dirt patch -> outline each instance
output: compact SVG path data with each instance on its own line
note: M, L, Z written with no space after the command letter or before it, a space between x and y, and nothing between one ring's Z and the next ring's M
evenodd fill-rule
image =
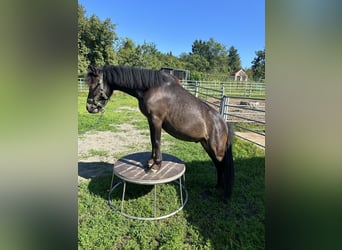
M105 131L88 132L78 138L78 155L79 160L85 160L89 161L96 160L109 162L113 162L117 159L114 157L119 153L130 152L135 145L139 145L139 148L143 147L150 147L150 140L148 135L144 135L140 131L136 129L130 124L122 124L117 126L119 132Z
M132 152L148 151L151 150L149 135L143 134L142 131L138 130L131 124L122 124L117 126L119 132L105 131L88 132L78 137L78 157L79 167L78 171L79 181L83 179L103 174L109 171L111 173L112 169L111 168L112 164L117 160L117 155Z
M111 174L113 165L118 159L118 155L122 156L127 154L147 151L151 152L151 147L149 131L140 130L129 124L122 124L118 125L115 125L117 132L107 131L94 131L88 132L78 137L78 181L79 181L106 174ZM163 139L166 132L162 131L162 150L168 149L172 143Z
M251 142L257 143L254 145L258 146L261 146L261 148L265 148L265 136L261 135L251 132L235 132L235 134L241 138Z

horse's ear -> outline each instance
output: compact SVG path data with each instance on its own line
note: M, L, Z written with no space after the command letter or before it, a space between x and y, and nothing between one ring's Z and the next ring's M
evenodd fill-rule
M89 65L87 69L88 73L91 73L95 75L96 77L98 75L98 71L97 68L91 65Z

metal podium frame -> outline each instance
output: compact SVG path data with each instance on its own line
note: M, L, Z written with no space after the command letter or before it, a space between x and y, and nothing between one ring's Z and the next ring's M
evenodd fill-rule
M141 220L159 220L168 218L176 214L182 210L188 201L188 193L185 185L185 164L177 158L171 155L163 154L163 164L160 170L153 177L153 174L146 172L144 165L150 153L144 152L142 153L138 153L125 156L121 158L114 164L111 183L108 195L108 203L111 208L127 218ZM124 205L126 190L126 183L132 183L144 185L154 185L154 217L140 217L131 215L124 212ZM165 215L157 216L157 184L175 183L179 186L180 200L180 204L179 208ZM118 188L123 183L123 188L120 209L113 205L111 198L113 191ZM118 177L121 180L113 186L114 176ZM183 177L183 183L181 182ZM185 195L183 196L183 191Z

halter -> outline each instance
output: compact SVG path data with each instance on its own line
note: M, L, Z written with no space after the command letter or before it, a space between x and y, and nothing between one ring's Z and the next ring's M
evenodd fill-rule
M86 100L89 102L91 102L102 109L102 112L104 112L104 107L108 101L109 99L109 98L105 93L104 89L103 76L104 75L100 74L100 78L98 83L95 88L95 89L99 87L100 87L100 91L96 94L94 98L92 99L90 98ZM99 101L101 97L105 100L105 103L103 104L102 105Z

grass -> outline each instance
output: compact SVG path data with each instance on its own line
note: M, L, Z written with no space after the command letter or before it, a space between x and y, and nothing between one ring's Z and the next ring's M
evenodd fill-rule
M99 150L91 149L89 152L89 156L108 156L109 152L105 150Z
M264 151L251 144L235 138L233 151L236 171L235 186L231 201L227 204L222 202L222 192L214 188L216 181L216 171L213 164L199 144L180 141L164 133L162 137L162 144L169 141L169 145L162 152L172 154L184 161L186 165L186 184L189 195L189 201L181 212L167 219L159 221L142 221L127 219L111 209L108 204L107 193L111 180L111 175L95 177L88 181L79 184L78 198L79 228L79 249L265 249L265 235L264 222L265 217L264 204L264 171L265 155ZM110 130L115 131L115 125L122 123L131 123L137 129L149 132L146 119L138 112L136 99L120 93L112 97L112 101L107 105L105 114L95 130ZM127 184L125 211L137 216L151 216L153 208L152 202L153 190L151 186L146 186ZM177 205L178 189L174 184L158 185L158 213L163 214L173 210ZM79 94L79 136L93 128L98 116L89 114L85 109L86 94ZM121 188L112 193L112 203L120 205Z
M237 132L244 132L248 131L246 129L252 130L252 131L265 132L265 125L261 125L256 123L246 123L236 122L238 123L234 123L234 131ZM243 128L247 128L245 129Z
M215 83L211 81L200 81L199 93L199 97L203 97L205 98L208 94L216 97L220 98L222 94L221 91L224 86L224 92L226 96L235 97L246 97L261 98L265 98L265 83L245 82L223 82L225 83L217 82ZM186 87L192 94L196 91L194 86L187 87Z
M86 103L87 93L81 92L83 93L79 93L78 104L78 131L79 135L91 130L102 131L117 131L117 128L112 125L119 124L128 123L133 125L140 129L144 129L149 127L143 115L139 112L137 100L127 95L120 93L115 93L105 108L106 110L102 117L100 116L103 114L89 114L86 109Z

